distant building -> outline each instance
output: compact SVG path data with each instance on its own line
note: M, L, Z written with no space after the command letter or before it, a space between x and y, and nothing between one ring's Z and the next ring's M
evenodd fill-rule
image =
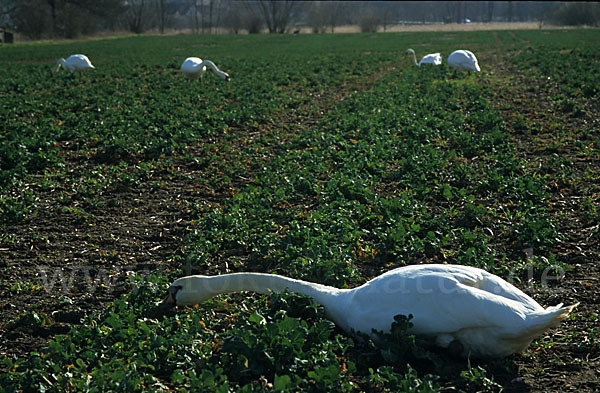
M0 28L0 43L13 43L14 41L14 36L12 32L10 32L3 28Z

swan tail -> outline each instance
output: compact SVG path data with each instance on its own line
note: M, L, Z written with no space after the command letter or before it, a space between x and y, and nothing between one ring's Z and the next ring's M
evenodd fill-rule
M555 306L547 307L546 310L548 312L552 312L552 315L555 315L555 319L560 322L561 321L567 318L574 309L576 307L579 305L579 302L572 305L563 307L563 304L561 303Z
M527 332L524 332L525 335L538 336L548 329L557 326L561 321L565 320L579 303L576 303L572 305L563 307L562 304L546 308L546 309L529 317L530 320L528 325Z
M519 353L526 349L531 342L549 329L558 325L563 320L567 318L573 310L579 303L577 303L570 306L562 307L562 304L545 309L528 316L525 322L526 326L518 328L511 333L506 335L505 338L508 350L507 354L512 353Z

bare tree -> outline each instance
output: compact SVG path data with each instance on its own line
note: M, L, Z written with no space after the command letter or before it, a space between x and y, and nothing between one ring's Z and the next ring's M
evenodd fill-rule
M249 34L255 34L259 33L263 26L264 22L264 18L261 10L259 6L257 1L245 0L241 1L234 1L234 4L238 4L239 6L243 6L244 10L244 18L243 22Z
M251 14L246 16L245 22L246 30L247 28L249 34L255 34L260 33L261 30L264 24L262 18L256 15Z
M512 1L508 1L507 12L507 20L512 23L514 15L513 3Z
M313 33L323 33L325 30L329 22L329 16L330 8L324 2L318 1L309 4L308 9L307 17Z
M209 29L211 34L214 33L214 30L220 23L223 4L222 0L209 0Z
M9 16L14 13L18 8L21 3L16 0L2 0L0 3L0 25L6 25L7 20L10 20Z
M328 1L327 4L327 11L326 13L328 17L328 23L331 29L331 33L335 33L334 32L335 27L339 24L342 11L342 6L340 2L334 1Z
M562 25L566 25L579 26L583 25L596 26L600 25L600 4L596 3L578 2L567 2L555 6L554 12L551 17L552 22Z
M210 0L195 0L194 3L194 17L196 29L197 31L198 29L204 34L207 32L207 28L209 28L207 20L208 20L208 14L209 4Z
M229 28L233 34L238 34L243 27L243 16L241 8L237 2L228 2L224 15L224 22L225 26Z
M144 18L148 5L146 0L128 0L128 6L126 10L126 18L130 31L138 34L144 32Z
M394 23L397 17L398 10L396 2L385 2L387 3L382 3L377 11L377 16L383 28L383 31L386 32L389 25Z
M491 22L493 19L493 13L494 5L494 1L487 1L487 22Z
M60 36L72 38L84 33L92 35L104 20L115 19L115 15L119 15L123 11L122 0L27 0L23 1L3 0L0 9L10 13L10 20L17 30L32 38L40 38L44 36Z
M377 10L371 7L367 4L364 4L360 13L359 25L361 32L377 32L381 24L381 15L377 11Z
M50 8L46 2L42 0L25 0L19 4L19 6L13 9L11 15L11 19L16 30L33 39L39 39L47 35L53 35L53 26Z
M166 0L157 0L158 15L159 25L159 30L161 34L165 34L164 33L166 21Z
M197 34L199 30L198 9L196 0L188 0L188 4L190 8L193 12L193 32Z
M261 11L268 29L270 33L285 33L287 29L291 14L294 9L299 3L298 1L290 0L259 0L254 3L257 3Z

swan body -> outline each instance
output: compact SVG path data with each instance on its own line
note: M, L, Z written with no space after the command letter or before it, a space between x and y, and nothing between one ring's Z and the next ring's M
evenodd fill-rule
M411 334L430 336L438 346L445 348L458 340L464 353L479 357L503 357L524 350L534 338L567 317L576 305L565 307L560 305L544 309L534 300L508 282L481 269L458 265L431 264L401 267L383 274L354 289L341 289L271 274L253 273L236 273L217 276L188 276L174 280L164 302L180 305L194 305L222 293L242 291L252 291L260 293L291 291L306 295L323 306L328 317L346 332L360 332L374 336L372 329L389 332L395 315L413 315Z
M424 56L417 64L416 55L413 49L408 49L405 53L408 55L412 54L414 62L415 65L420 66L423 64L441 65L442 63L442 58L440 53L435 53Z
M64 58L60 58L57 62L52 72L54 74L62 67L72 73L85 71L86 70L95 68L92 64L87 56L79 54L69 56L66 60Z
M480 68L476 57L473 53L467 50L457 50L448 55L448 62L449 66L457 70L474 71L479 72Z
M181 70L184 76L188 79L195 80L201 78L208 67L212 69L218 76L228 81L230 78L228 74L220 70L212 61L208 60L203 60L199 58L195 57L189 57L183 62L181 66Z

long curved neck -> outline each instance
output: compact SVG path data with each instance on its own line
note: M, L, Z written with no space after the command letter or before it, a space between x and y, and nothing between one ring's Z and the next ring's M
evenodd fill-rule
M413 57L414 64L418 66L418 64L415 52L414 51L411 53Z
M212 61L208 60L203 60L201 64L200 63L200 67L208 66L209 67L218 75L222 78L226 79L226 74L219 69L218 68Z
M253 273L233 273L209 277L208 276L205 288L214 294L213 296L224 293L244 291L251 291L263 294L271 292L285 292L286 290L312 297L317 302L324 297L332 296L340 291L336 288L273 274Z
M352 290L339 289L332 287L272 274L254 273L234 273L208 277L204 276L203 288L210 297L225 293L244 291L251 291L263 294L271 292L283 292L288 291L305 295L310 297L316 302L323 305L328 316L335 322L339 324L344 328L346 324L344 316L345 306L345 297L342 295Z

